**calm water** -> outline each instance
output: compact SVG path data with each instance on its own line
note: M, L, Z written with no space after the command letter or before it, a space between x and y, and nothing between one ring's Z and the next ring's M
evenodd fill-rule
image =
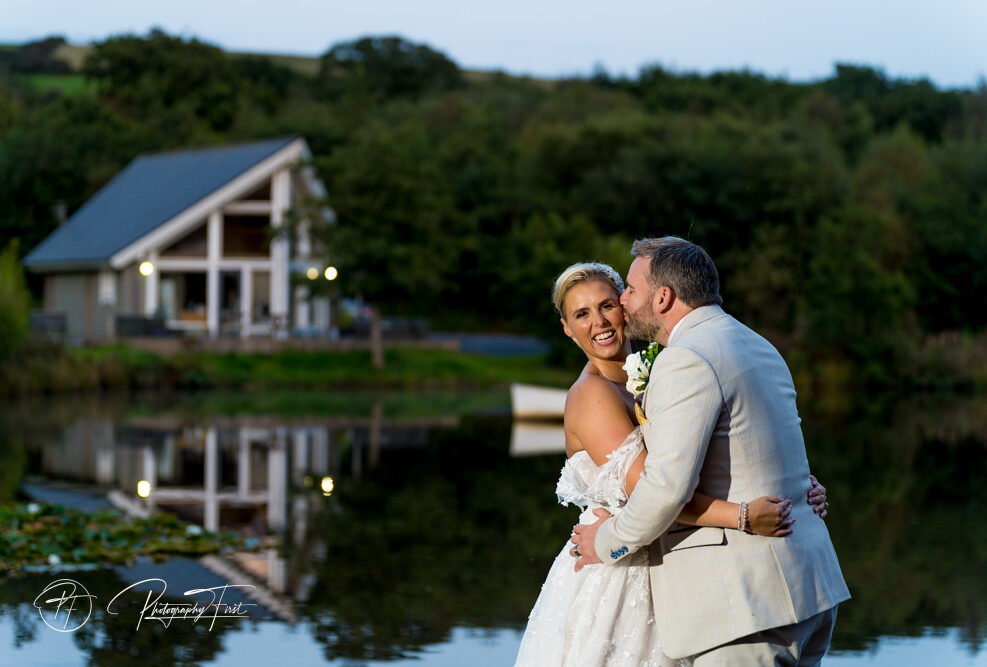
M266 395L206 395L133 399L37 401L4 407L0 429L0 500L9 500L22 487L76 504L97 503L110 490L208 527L234 527L258 537L277 535L277 548L213 558L71 572L31 574L0 580L0 665L228 665L266 664L511 665L527 615L551 561L568 534L576 513L555 505L553 492L561 454L512 456L525 445L512 430L507 395L340 395L287 393ZM828 665L987 665L987 475L987 397L885 401L845 396L802 409L812 468L829 490L832 514L829 524L854 599L842 607ZM186 602L185 589L247 583L256 586L248 598L229 596L251 606L243 617L194 622L178 619L168 625L146 620L137 628L149 583L129 592L109 614L106 603L127 586L152 577L166 581L171 602ZM89 620L74 633L58 633L45 624L31 603L54 578L73 578L96 597ZM152 492L147 502L136 499L137 482L150 481Z

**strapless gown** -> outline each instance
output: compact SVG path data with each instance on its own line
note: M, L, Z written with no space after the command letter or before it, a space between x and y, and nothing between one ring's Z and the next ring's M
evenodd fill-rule
M594 564L586 566L578 574L573 570L575 558L569 554L571 543L567 541L553 563L539 596L530 614L515 667L649 667L663 664L653 611L646 549L642 549L613 564ZM575 504L582 507L579 523L591 524L598 520L591 510L601 507L617 515L628 500L623 485L627 470L643 448L639 429L635 429L611 455L603 466L598 467L585 451L577 452L564 463L556 490L561 505Z

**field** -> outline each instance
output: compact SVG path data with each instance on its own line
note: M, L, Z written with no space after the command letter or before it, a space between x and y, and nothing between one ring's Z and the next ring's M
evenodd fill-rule
M43 73L39 74L22 75L21 79L29 83L34 89L42 92L49 91L55 91L67 95L75 95L95 90L95 86L81 74L50 74Z

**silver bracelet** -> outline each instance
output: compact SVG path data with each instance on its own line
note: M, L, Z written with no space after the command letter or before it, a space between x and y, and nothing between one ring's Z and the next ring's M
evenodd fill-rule
M738 531L742 532L746 532L745 527L748 522L748 506L746 502L742 501L740 504L740 508L738 514Z

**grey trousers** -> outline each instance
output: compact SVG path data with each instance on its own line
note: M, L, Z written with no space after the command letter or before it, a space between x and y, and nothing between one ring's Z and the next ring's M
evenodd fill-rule
M798 623L769 629L743 637L704 652L693 657L695 667L745 667L749 666L808 667L819 665L829 646L838 610L834 607Z

